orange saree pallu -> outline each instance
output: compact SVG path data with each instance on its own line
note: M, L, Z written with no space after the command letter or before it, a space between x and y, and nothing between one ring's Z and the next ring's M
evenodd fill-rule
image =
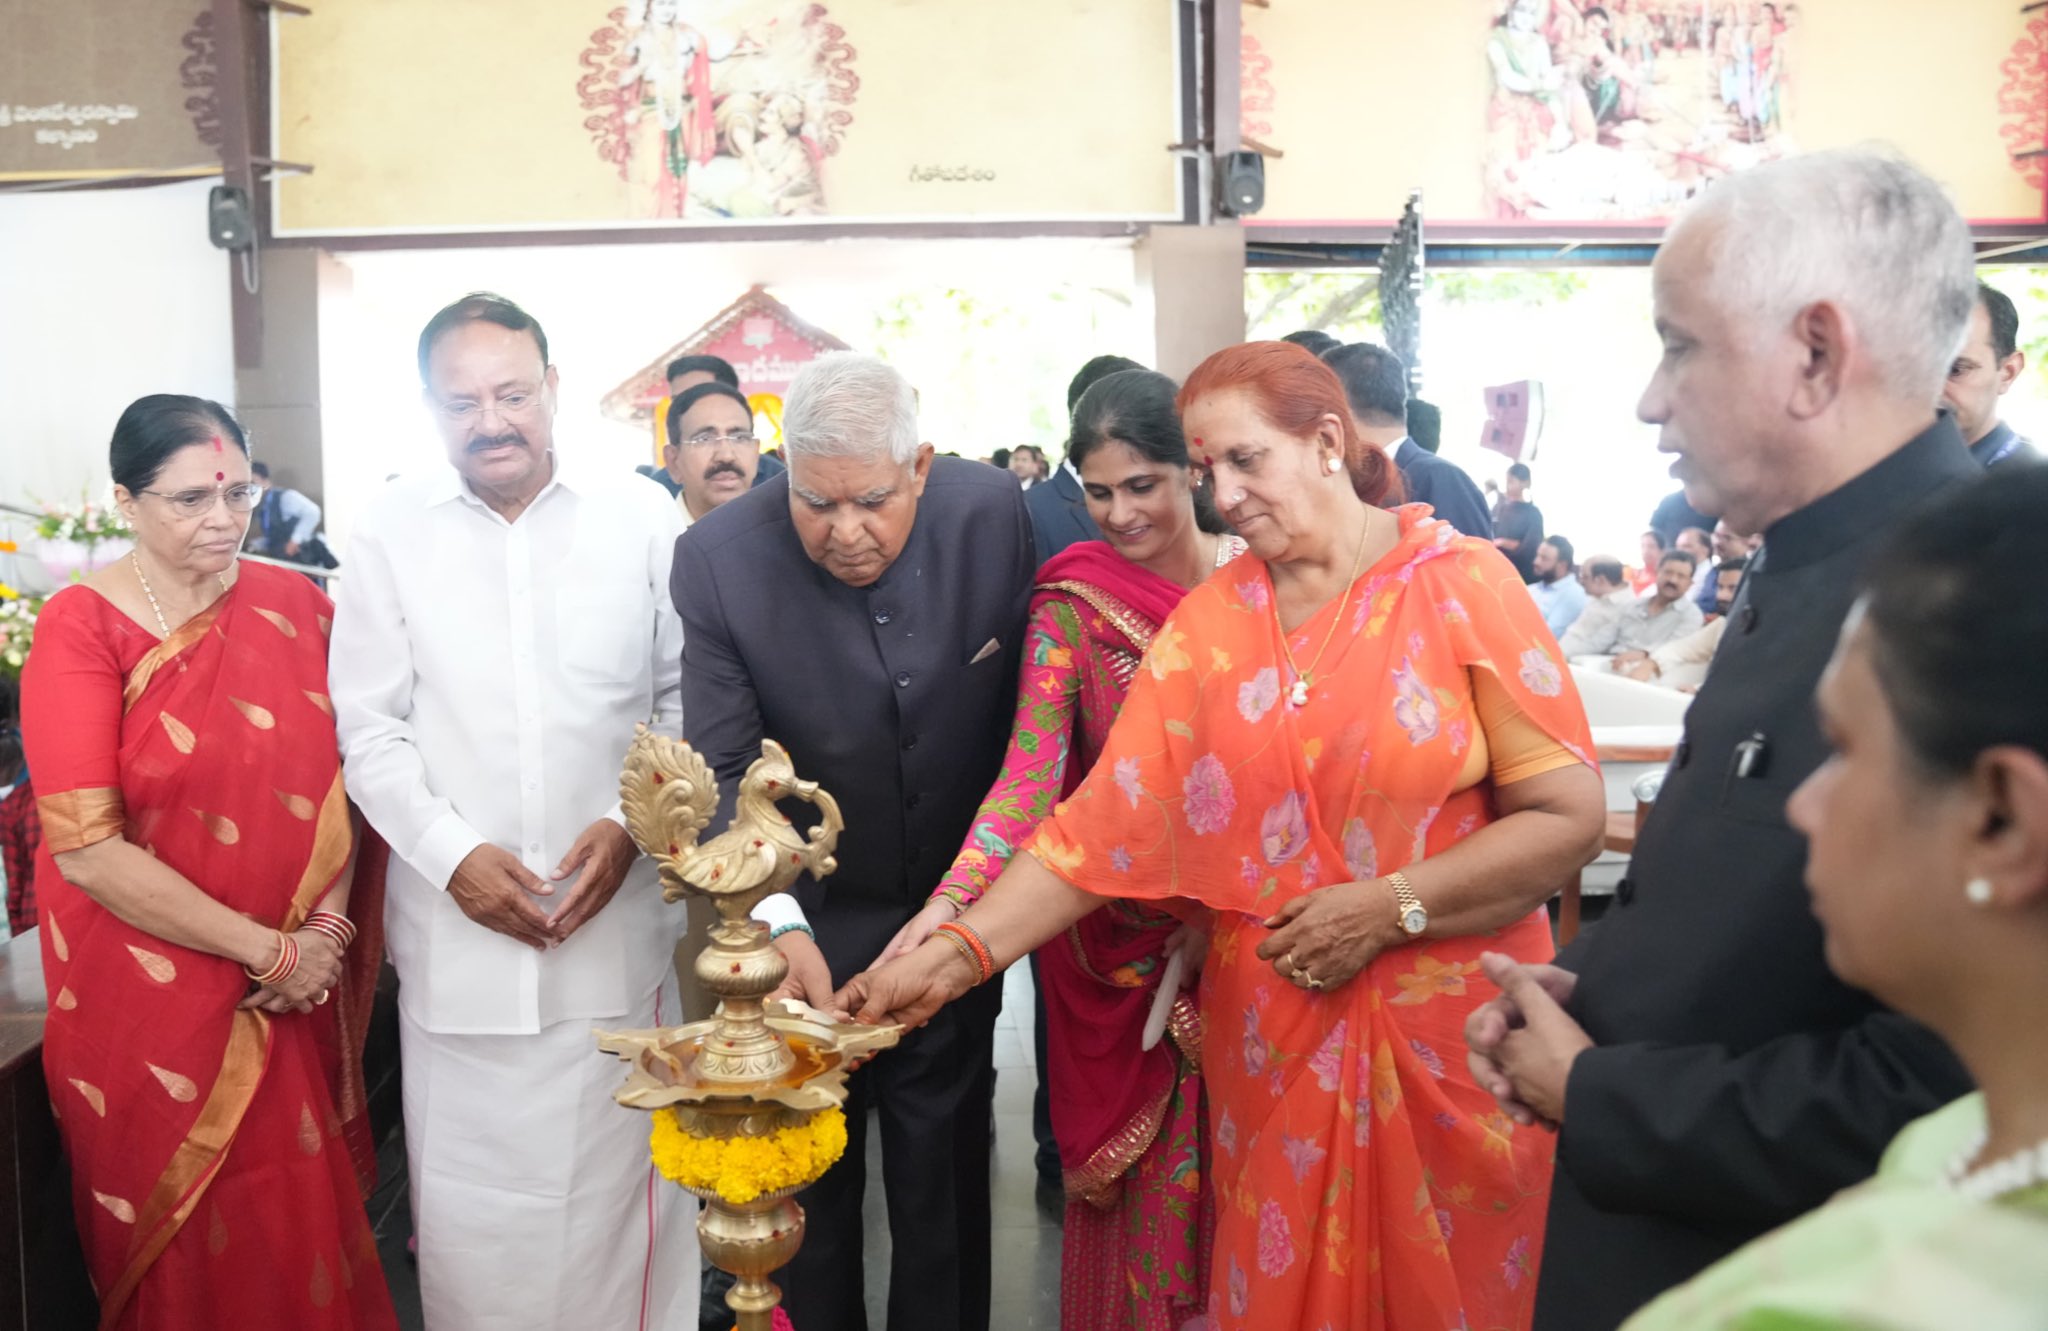
M358 1062L380 949L380 864L362 864L349 913L364 924L333 1000L302 1015L236 1010L251 985L238 963L177 945L126 924L46 866L38 872L42 949L50 1000L44 1062L73 1177L75 1211L106 1328L384 1328L396 1326L361 1200L374 1166ZM245 564L234 589L162 643L85 587L66 591L47 606L24 682L47 857L123 835L224 904L266 925L292 931L330 893L351 864L351 830L326 690L327 599L301 577Z
M1239 1330L1432 1331L1529 1326L1554 1149L1547 1133L1515 1127L1469 1079L1461 1034L1466 1016L1492 993L1477 960L1489 948L1534 963L1554 953L1542 910L1490 935L1427 940L1384 951L1351 981L1319 995L1285 981L1253 951L1269 933L1260 922L1291 898L1333 883L1369 880L1443 851L1496 818L1491 782L1460 780L1483 737L1471 681L1484 671L1522 714L1568 754L1591 765L1589 727L1555 644L1519 577L1496 550L1408 507L1397 548L1291 636L1296 660L1307 660L1339 617L1304 704L1297 707L1267 570L1244 556L1188 595L1155 637L1103 754L1077 792L1042 826L1031 851L1074 886L1108 897L1198 900L1218 914L1201 992L1216 1225L1208 1314L1193 1325Z

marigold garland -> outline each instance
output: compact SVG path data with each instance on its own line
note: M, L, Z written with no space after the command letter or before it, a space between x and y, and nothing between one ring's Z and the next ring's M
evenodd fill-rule
M742 1205L768 1193L807 1184L820 1176L843 1155L848 1139L843 1111L835 1107L815 1114L806 1123L781 1129L767 1137L708 1138L690 1134L682 1127L675 1107L654 1111L650 1137L651 1160L662 1176L687 1188L711 1190L729 1204Z

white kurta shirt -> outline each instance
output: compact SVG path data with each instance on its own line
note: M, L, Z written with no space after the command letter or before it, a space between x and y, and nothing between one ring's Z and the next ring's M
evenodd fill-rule
M662 982L685 912L661 901L653 862L639 858L611 902L566 941L545 953L470 921L445 889L460 860L483 842L503 847L544 880L590 822L617 814L619 769L638 722L679 737L682 627L669 598L669 570L680 523L667 495L638 476L588 477L564 467L512 524L490 511L452 470L390 484L355 525L337 601L329 671L348 792L393 850L386 909L388 947L401 979L400 1003L425 1031L452 1034L527 1034L565 1020L617 1018ZM576 879L533 901L548 915L560 909Z

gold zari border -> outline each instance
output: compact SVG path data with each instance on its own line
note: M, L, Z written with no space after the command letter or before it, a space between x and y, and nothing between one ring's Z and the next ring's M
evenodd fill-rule
M261 1081L267 1063L270 1028L267 1015L253 1009L234 1012L223 1066L195 1123L153 1189L136 1222L137 1245L123 1271L102 1300L101 1329L112 1331L143 1277L192 1214L224 1156Z
M133 708L159 670L187 648L200 640L216 624L227 596L223 595L183 624L146 653L131 671L124 685L123 698L124 714Z
M1100 613L1131 641L1141 654L1148 648L1153 636L1154 629L1143 617L1112 595L1084 582L1069 580L1039 585L1041 590L1058 591L1078 598Z
M1120 1197L1122 1177L1150 1147L1157 1136L1174 1089L1170 1086L1167 1091L1142 1109L1080 1166L1062 1171L1065 1194L1103 1210L1114 1209Z
M45 844L53 855L74 851L122 835L125 830L125 807L119 787L90 787L38 795L36 801Z

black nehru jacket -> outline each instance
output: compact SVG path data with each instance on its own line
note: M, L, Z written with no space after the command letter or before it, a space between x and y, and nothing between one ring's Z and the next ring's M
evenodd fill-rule
M903 550L875 585L849 588L805 556L792 521L786 475L715 510L678 539L671 589L684 623L684 732L727 785L721 820L730 815L730 789L768 736L786 745L800 778L817 781L838 800L845 820L834 874L796 888L837 985L869 965L925 900L949 866L1001 764L1012 720L1036 552L1020 489L1011 474L976 462L936 458ZM888 1317L890 1331L986 1331L990 1320L992 1231L989 1158L993 1028L1001 987L990 983L950 1005L849 1079L847 1157L799 1196L811 1219L805 1246L780 1275L791 1319L808 1331L856 1331L866 1325L863 1208L869 1109L881 1131L883 1180L892 1237ZM792 801L788 811L805 828L816 816Z
M1557 959L1579 977L1569 1008L1597 1045L1576 1058L1568 1082L1536 1314L1538 1331L1605 1331L1656 1295L1872 1173L1886 1144L1908 1122L1970 1090L1967 1075L1936 1036L1830 973L1804 881L1806 841L1787 824L1786 799L1828 755L1812 698L1867 563L1914 510L1982 474L1946 417L1873 468L1771 527L1733 607L1712 671L1685 718L1683 737L1608 916ZM1930 895L1926 919L1899 926L1940 928L1941 901Z
M1032 536L1015 476L982 463L935 457L905 547L883 576L869 588L848 587L806 556L790 517L787 479L781 477L714 510L678 539L671 589L684 625L684 736L713 766L725 789L720 821L730 814L732 788L767 736L787 746L799 778L818 782L838 800L845 822L834 873L822 886L804 878L796 890L839 984L867 966L930 894L950 864L1001 764L1014 712L1026 610L1036 564ZM786 809L802 827L815 819L793 801Z

